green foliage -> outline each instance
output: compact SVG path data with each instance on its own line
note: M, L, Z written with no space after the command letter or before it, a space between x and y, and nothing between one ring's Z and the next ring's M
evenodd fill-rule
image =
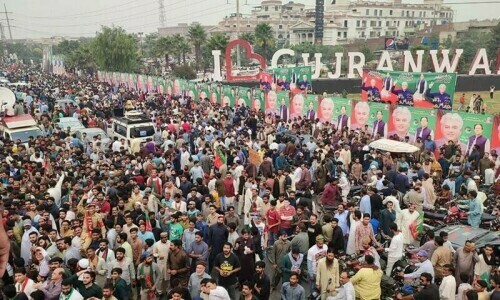
M136 38L132 35L127 33L122 27L109 27L103 26L97 35L92 44L93 51L97 66L101 69L110 71L123 72L132 72L137 68L138 50Z
M451 49L463 49L463 53L458 65L457 72L461 73L465 73L468 71L477 51L479 45L488 45L489 41L493 39L490 33L467 32L460 36L452 45Z
M271 49L275 47L275 40L273 31L270 25L266 23L259 23L255 29L255 45L258 47L255 47L255 51L263 56L267 59L268 57L268 52L272 53Z
M359 50L359 52L363 53L365 57L365 60L367 63L375 59L375 54L365 45L363 45Z
M16 54L17 58L24 61L25 63L29 63L31 59L35 63L41 62L43 55L43 50L42 50L44 46L40 44L31 45L27 45L23 43L7 43L6 46L9 54ZM4 49L4 44L0 43L1 54Z
M65 55L65 65L68 70L75 69L75 68L82 69L92 69L96 67L96 64L93 52L91 47L91 43L83 43L85 44L80 44L78 48L69 53Z
M239 38L248 41L252 46L255 42L255 37L254 33L250 32L244 32L239 35Z
M201 51L202 45L206 43L207 39L207 34L204 29L200 24L197 24L189 28L188 34L189 38L189 41L194 47L195 52L196 70L199 70L201 63Z
M155 52L155 47L157 42L159 38L159 34L156 32L145 35L143 42L142 49L143 47L143 56L145 57L152 58L156 58L157 56Z
M491 30L490 39L486 44L489 57L488 55L489 58L494 60L494 64L496 67L497 54L500 47L500 22Z
M190 66L186 64L185 64L177 66L173 70L173 75L174 77L188 80L196 79L196 71Z
M210 37L202 49L202 65L204 69L213 67L213 61L212 50L221 50L221 66L225 59L225 51L226 47L229 42L229 38L223 34L217 33Z
M422 58L422 71L426 72L427 71L432 71L431 68L431 62L430 55L428 54L430 50L430 47L429 46L421 45L417 45L413 46L410 46L409 50L410 50L413 56L416 57L416 52L419 50L423 50L426 52L425 53Z
M80 41L74 41L64 40L57 45L53 46L52 50L54 55L68 55L77 50L80 46Z
M295 57L296 61L302 61L301 53L309 53L310 55L309 61L313 61L314 59L313 55L316 53L322 53L322 61L328 63L332 63L335 58L335 53L344 52L343 46L332 46L320 45L307 43L303 43L291 46L291 49L295 51L296 53Z

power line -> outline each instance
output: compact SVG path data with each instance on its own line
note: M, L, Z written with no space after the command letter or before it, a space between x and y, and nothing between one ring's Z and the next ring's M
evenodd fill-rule
M4 2L4 11L0 13L5 13L7 25L9 32L9 36L11 41L13 39L12 37L11 24L10 26L9 14L13 13L12 12L8 12L6 6Z

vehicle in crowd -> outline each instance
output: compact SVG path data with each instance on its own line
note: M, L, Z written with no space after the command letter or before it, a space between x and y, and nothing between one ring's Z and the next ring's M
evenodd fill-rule
M5 117L2 120L0 127L1 134L4 139L9 139L15 142L20 141L23 143L27 143L30 137L36 138L36 137L44 135L43 134L42 130L38 127L37 123L31 115L25 114L24 115Z
M96 137L100 137L100 142L102 143L101 147L104 149L107 149L111 143L111 139L108 136L106 132L100 128L86 128L82 129L79 129L74 131L75 135L76 133L77 138L83 140L83 133L87 133L86 134L85 142L94 142L93 138Z
M78 103L74 100L70 99L59 99L55 100L55 105L53 106L63 109L68 105L72 104L73 106L78 107Z
M64 117L56 119L56 125L60 127L62 130L66 130L70 127L70 132L72 133L78 130L85 129L85 128L81 122L78 118L70 117Z
M153 121L149 118L142 114L127 113L124 117L117 117L113 119L112 118L113 122L111 135L114 139L114 137L118 137L118 139L125 139L127 148L130 149L133 142L137 141L141 143L145 143L148 138L152 139L155 132L155 125Z
M436 235L443 231L448 233L448 239L451 243L454 248L456 249L463 246L467 240L474 242L477 249L483 248L486 244L490 244L494 246L496 250L494 251L500 251L500 231L493 231L481 228L474 228L470 226L466 225L457 225L445 226L433 228L428 225L424 225L424 226L435 230Z

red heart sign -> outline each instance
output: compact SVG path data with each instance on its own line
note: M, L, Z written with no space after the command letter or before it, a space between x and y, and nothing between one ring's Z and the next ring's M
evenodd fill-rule
M238 45L244 47L246 54L247 59L254 59L260 62L260 69L266 69L266 62L264 58L260 55L252 52L252 48L250 44L245 40L241 39L230 41L226 48L225 58L226 60L226 78L228 82L239 81L255 81L259 80L260 72L254 75L236 76L232 76L232 67L231 50L233 47Z

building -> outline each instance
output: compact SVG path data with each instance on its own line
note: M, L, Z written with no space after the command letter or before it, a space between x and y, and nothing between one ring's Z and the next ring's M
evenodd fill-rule
M164 27L158 28L158 32L160 36L165 36L179 34L184 37L188 37L189 28L200 23L196 22L192 22L191 24L185 23L180 23L176 26ZM202 25L206 32L214 26L208 26Z
M449 7L443 6L443 0L424 0L424 4L406 4L399 0L389 0L384 2L368 1L331 0L325 4L324 23L323 44L328 45L346 44L358 39L369 39L383 37L398 37L411 36L424 27L451 23L453 20L453 10ZM314 33L314 26L310 27L308 23L314 24L314 20L309 19L303 26L294 26L290 33L290 42L294 44L301 41L305 34Z
M424 4L406 4L399 0L388 0L384 2L355 0L326 0L325 4L324 19L324 31L323 44L328 45L346 44L358 39L369 39L383 37L401 37L410 36L428 26L447 24L453 21L454 12L451 8L443 5L443 0L424 0ZM215 26L211 27L206 26L208 34L223 34L233 39L246 32L253 32L258 23L266 22L272 27L277 43L283 46L304 43L314 43L315 39L314 27L315 15L315 9L306 9L305 5L291 1L285 4L280 0L263 0L260 6L254 7L249 16L232 14L226 17ZM185 24L179 24L179 26L168 28L159 28L160 34L171 34L184 32L190 27Z

